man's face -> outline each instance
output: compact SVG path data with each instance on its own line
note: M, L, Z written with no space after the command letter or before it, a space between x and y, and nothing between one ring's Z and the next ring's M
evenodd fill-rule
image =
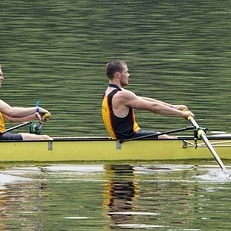
M120 83L122 87L127 86L128 84L130 73L129 75L129 70L127 66L128 65L123 65L123 70L120 74Z

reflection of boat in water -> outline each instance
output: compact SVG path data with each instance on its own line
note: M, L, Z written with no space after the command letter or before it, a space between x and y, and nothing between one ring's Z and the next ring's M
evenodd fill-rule
M131 217L134 206L135 199L138 195L138 186L134 178L134 171L132 166L128 165L107 165L105 166L107 181L106 185L105 183L104 196L105 200L104 203L106 210L107 216L110 217L112 225L115 224L124 223L132 218Z

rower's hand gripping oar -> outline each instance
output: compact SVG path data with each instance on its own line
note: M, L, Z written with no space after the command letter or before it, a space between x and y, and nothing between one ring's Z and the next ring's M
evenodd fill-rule
M46 123L50 117L50 114L46 113L47 114L40 115L39 112L36 112L36 117L40 120L38 124L31 124L30 127L30 133L32 134L36 134L38 135L42 133L42 129L44 125L45 121ZM36 107L39 107L40 103L37 99L36 103Z
M42 129L44 125L44 124L50 117L50 115L49 114L45 114L41 119L38 124L31 124L30 129L30 133L33 134L37 134L37 135L42 133Z
M207 138L207 137L203 129L199 127L199 126L193 117L189 116L188 117L187 119L191 122L191 123L194 127L197 132L198 137L202 139L208 148L223 171L227 172L226 168L225 167L220 158L212 146Z

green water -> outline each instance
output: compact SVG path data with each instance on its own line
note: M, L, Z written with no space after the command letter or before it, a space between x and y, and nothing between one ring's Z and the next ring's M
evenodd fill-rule
M1 189L0 199L1 219L0 224L1 230L103 230L226 230L230 230L230 178L223 177L219 169L207 161L205 165L199 166L189 164L161 164L157 163L141 164L119 164L114 165L108 164L65 164L41 166L13 167L5 169L4 175L0 177L8 182ZM211 171L217 171L215 178ZM16 183L12 182L16 176Z
M153 97L174 104L185 104L195 113L197 122L211 131L217 130L231 132L230 86L231 34L231 0L218 1L212 0L193 1L189 0L180 1L166 0L94 1L86 0L78 1L68 0L64 1L44 0L38 1L16 0L0 0L0 42L1 55L0 62L3 66L5 80L0 93L2 99L15 106L33 106L38 99L41 105L51 111L52 117L42 131L52 136L107 135L101 120L101 101L104 90L107 86L107 79L104 72L105 64L114 57L127 61L131 76L128 88L139 95ZM230 230L230 181L220 176L210 175L211 168L218 170L218 166L214 161L197 163L134 163L130 165L123 163L118 167L109 166L104 164L81 165L77 164L37 166L29 165L15 165L11 167L2 167L0 198L1 219L0 230L171 230ZM136 115L138 124L145 129L166 130L189 126L188 122L178 118L168 118L137 110ZM230 163L225 161L226 168L230 169Z

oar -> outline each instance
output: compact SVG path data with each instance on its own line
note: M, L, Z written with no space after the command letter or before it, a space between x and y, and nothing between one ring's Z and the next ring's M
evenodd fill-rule
M44 123L45 122L50 118L50 115L49 114L46 114L43 116L43 120L44 122L41 121L40 120L38 124L31 124L30 129L30 133L32 134L36 134L38 135L42 133L42 129L44 125Z
M194 127L197 132L199 138L203 138L202 139L208 148L223 171L227 172L226 168L225 167L220 158L207 138L207 137L203 129L199 127L199 126L193 117L189 116L188 119Z
M170 134L179 132L183 131L190 130L194 129L194 126L187 126L189 127L177 129L168 131L155 134L150 134L137 137L133 138L126 139L122 139L121 138L120 143L128 142L127 141L139 140L144 138L148 138L157 137L160 135Z
M7 129L2 133L0 134L3 134L11 131L19 128L30 124L32 123L29 121L27 122L25 122L15 126Z
M45 114L44 114L42 118L43 120L43 121L39 121L39 123L37 124L31 124L30 128L30 132L31 134L35 134L40 135L42 133L42 129L44 125L44 121L45 123L49 118L51 116L47 113ZM36 107L39 107L40 103L40 102L38 99L36 102Z

